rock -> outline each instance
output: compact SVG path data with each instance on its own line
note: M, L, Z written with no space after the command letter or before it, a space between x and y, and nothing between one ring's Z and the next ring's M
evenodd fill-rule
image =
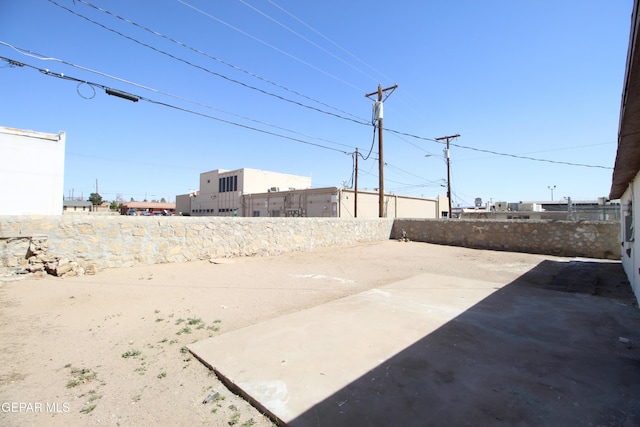
M67 263L61 264L59 263L57 267L55 269L55 275L59 277L61 277L66 274L74 270L74 263L71 263L67 261Z
M231 259L227 258L211 258L209 261L210 263L215 264L231 264L235 262Z

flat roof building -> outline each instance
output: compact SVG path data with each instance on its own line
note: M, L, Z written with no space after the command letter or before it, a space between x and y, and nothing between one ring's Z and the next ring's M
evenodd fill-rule
M63 211L64 186L64 165L66 134L62 132L54 134L4 127L0 127L0 158L2 162L0 169L0 203L0 215L62 215Z
M378 192L360 191L336 187L311 188L311 179L307 177L244 168L230 171L220 169L200 174L200 189L188 194L176 196L176 211L182 215L205 216L280 217L379 217L379 196ZM441 196L432 199L386 194L384 201L385 217L439 218L448 216L447 197Z

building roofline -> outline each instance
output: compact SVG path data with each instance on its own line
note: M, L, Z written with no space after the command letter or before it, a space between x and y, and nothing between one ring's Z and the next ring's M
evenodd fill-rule
M618 138L618 144L609 199L619 199L624 193L637 174L640 169L640 56L639 52L640 38L638 34L640 30L640 18L639 14L640 0L635 0L631 20L631 25L620 111Z
M48 133L31 130L27 130L0 126L0 133L15 135L39 139L43 139L53 141L59 141L64 138L65 132L61 131L57 134Z
M175 203L171 203L149 202L124 202L121 204L121 208L125 208L129 209L134 208L140 208L142 209L147 208L170 209L175 209L176 205Z

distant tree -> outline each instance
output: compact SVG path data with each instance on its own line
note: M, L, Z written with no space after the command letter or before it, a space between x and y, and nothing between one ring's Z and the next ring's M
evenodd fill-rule
M97 205L101 205L102 203L102 197L97 193L91 193L88 200L89 201L95 206Z
M130 202L134 202L135 201L133 197L131 197L130 200Z
M110 205L110 210L115 211L119 211L121 207L121 203L120 203L117 201L112 201Z
M166 203L166 199L164 198L165 197L161 198L160 202L162 203Z

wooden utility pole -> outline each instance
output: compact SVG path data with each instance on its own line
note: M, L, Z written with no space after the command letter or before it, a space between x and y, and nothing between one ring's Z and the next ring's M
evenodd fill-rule
M436 137L436 141L446 140L446 144L445 155L447 166L447 191L449 214L449 218L452 218L452 210L451 187L450 162L450 157L449 150L450 146L449 141L460 136L458 133L454 135L437 138Z
M379 161L379 217L384 217L384 170L383 147L383 93L390 91L386 96L385 100L389 97L392 92L397 88L397 84L393 86L383 89L380 83L377 91L364 95L368 98L377 94L377 101L375 102L374 113L375 113L374 120L378 119Z
M357 218L358 206L358 160L359 154L358 149L356 146L355 157L355 167L354 188L355 192L354 193L354 217Z

